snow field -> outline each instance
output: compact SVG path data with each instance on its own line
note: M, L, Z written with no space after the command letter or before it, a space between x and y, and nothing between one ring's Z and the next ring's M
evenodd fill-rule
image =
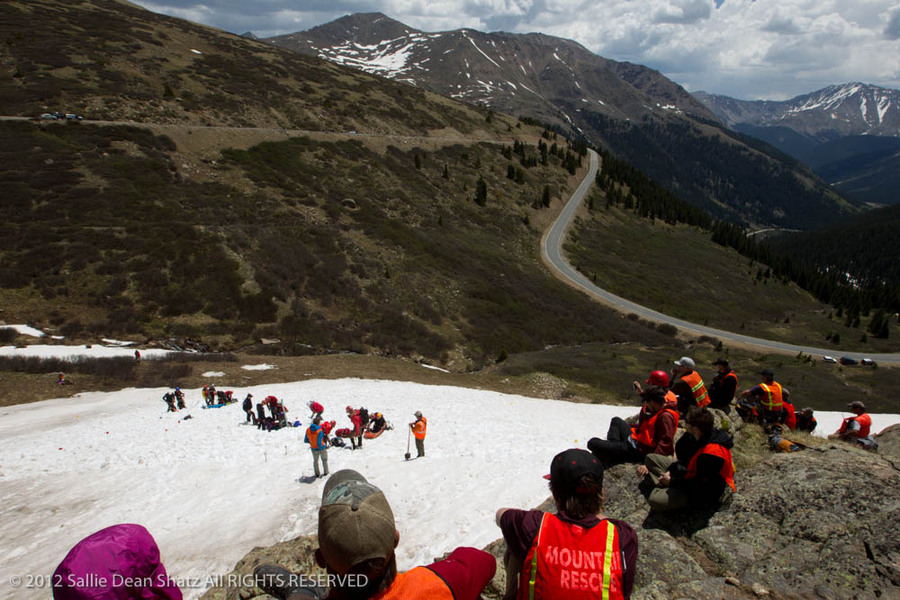
M325 407L325 417L347 427L346 405L382 412L395 429L364 443L363 450L329 449L329 470L357 469L384 491L394 511L401 537L397 559L402 570L428 562L459 545L482 547L501 536L493 517L498 507L535 507L550 495L543 477L554 454L569 447L585 447L589 437L605 435L610 417L634 415L638 407L578 404L461 388L375 380L317 380L244 388L219 385L219 389L233 389L238 402L220 409L203 409L200 390L185 390L188 410L166 414L161 389L125 389L110 393L99 392L0 409L0 598L48 598L48 590L9 587L10 576L50 575L69 549L82 538L114 523L133 522L145 525L157 540L170 576L183 580L224 575L252 548L315 532L323 479L301 484L298 477L313 475L311 454L302 439L310 416L305 404L314 399ZM269 394L284 399L290 422L299 419L304 426L268 433L247 425L239 403L249 391L257 402ZM407 425L419 409L429 421L425 458L407 461ZM822 436L835 430L845 414L816 412ZM873 415L874 431L899 421L898 415ZM184 589L187 598L197 598L203 589Z

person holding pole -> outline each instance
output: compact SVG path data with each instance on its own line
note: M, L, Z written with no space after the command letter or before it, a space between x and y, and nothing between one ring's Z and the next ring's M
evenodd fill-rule
M427 419L423 417L421 411L416 411L414 414L417 420L409 425L415 440L417 452L417 458L424 457L425 455L424 442L427 430Z

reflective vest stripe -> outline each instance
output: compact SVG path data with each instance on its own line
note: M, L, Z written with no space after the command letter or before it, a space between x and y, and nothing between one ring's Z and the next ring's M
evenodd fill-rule
M610 589L612 573L611 565L614 552L613 547L616 530L614 526L607 526L607 536L602 577L602 600L609 600L610 594Z
M764 395L761 401L762 408L767 411L774 412L778 412L783 409L782 388L780 384L774 381L772 384L760 383L760 388L764 391Z
M540 527L525 559L516 596L518 600L568 599L595 600L623 600L623 564L617 527L610 521L605 519L591 528L586 530L579 526L563 521L555 515L546 512L541 518Z
M699 374L695 371L681 377L691 388L694 399L698 406L703 407L710 403L709 397L703 381Z
M545 521L548 517L549 513L545 513L542 518L540 527L538 531L535 547L532 557L531 571L529 579L528 596L529 600L534 600L535 586L538 569L538 558L539 554L537 550L540 546L540 542L541 534L544 528Z

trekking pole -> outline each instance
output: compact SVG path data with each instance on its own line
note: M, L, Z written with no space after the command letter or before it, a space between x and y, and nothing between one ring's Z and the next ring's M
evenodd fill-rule
M405 455L405 460L410 460L411 456L410 451L410 445L411 429L408 429L408 434L407 451Z

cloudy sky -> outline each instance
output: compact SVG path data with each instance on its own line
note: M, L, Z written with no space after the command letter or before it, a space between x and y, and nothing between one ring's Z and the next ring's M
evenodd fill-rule
M575 40L603 57L651 66L691 91L703 90L744 99L785 99L830 85L858 81L900 90L900 0L440 0L204 0L136 0L146 8L238 33L249 31L263 37L305 30L355 12L381 12L416 29L431 32L467 27L482 31L539 32Z

